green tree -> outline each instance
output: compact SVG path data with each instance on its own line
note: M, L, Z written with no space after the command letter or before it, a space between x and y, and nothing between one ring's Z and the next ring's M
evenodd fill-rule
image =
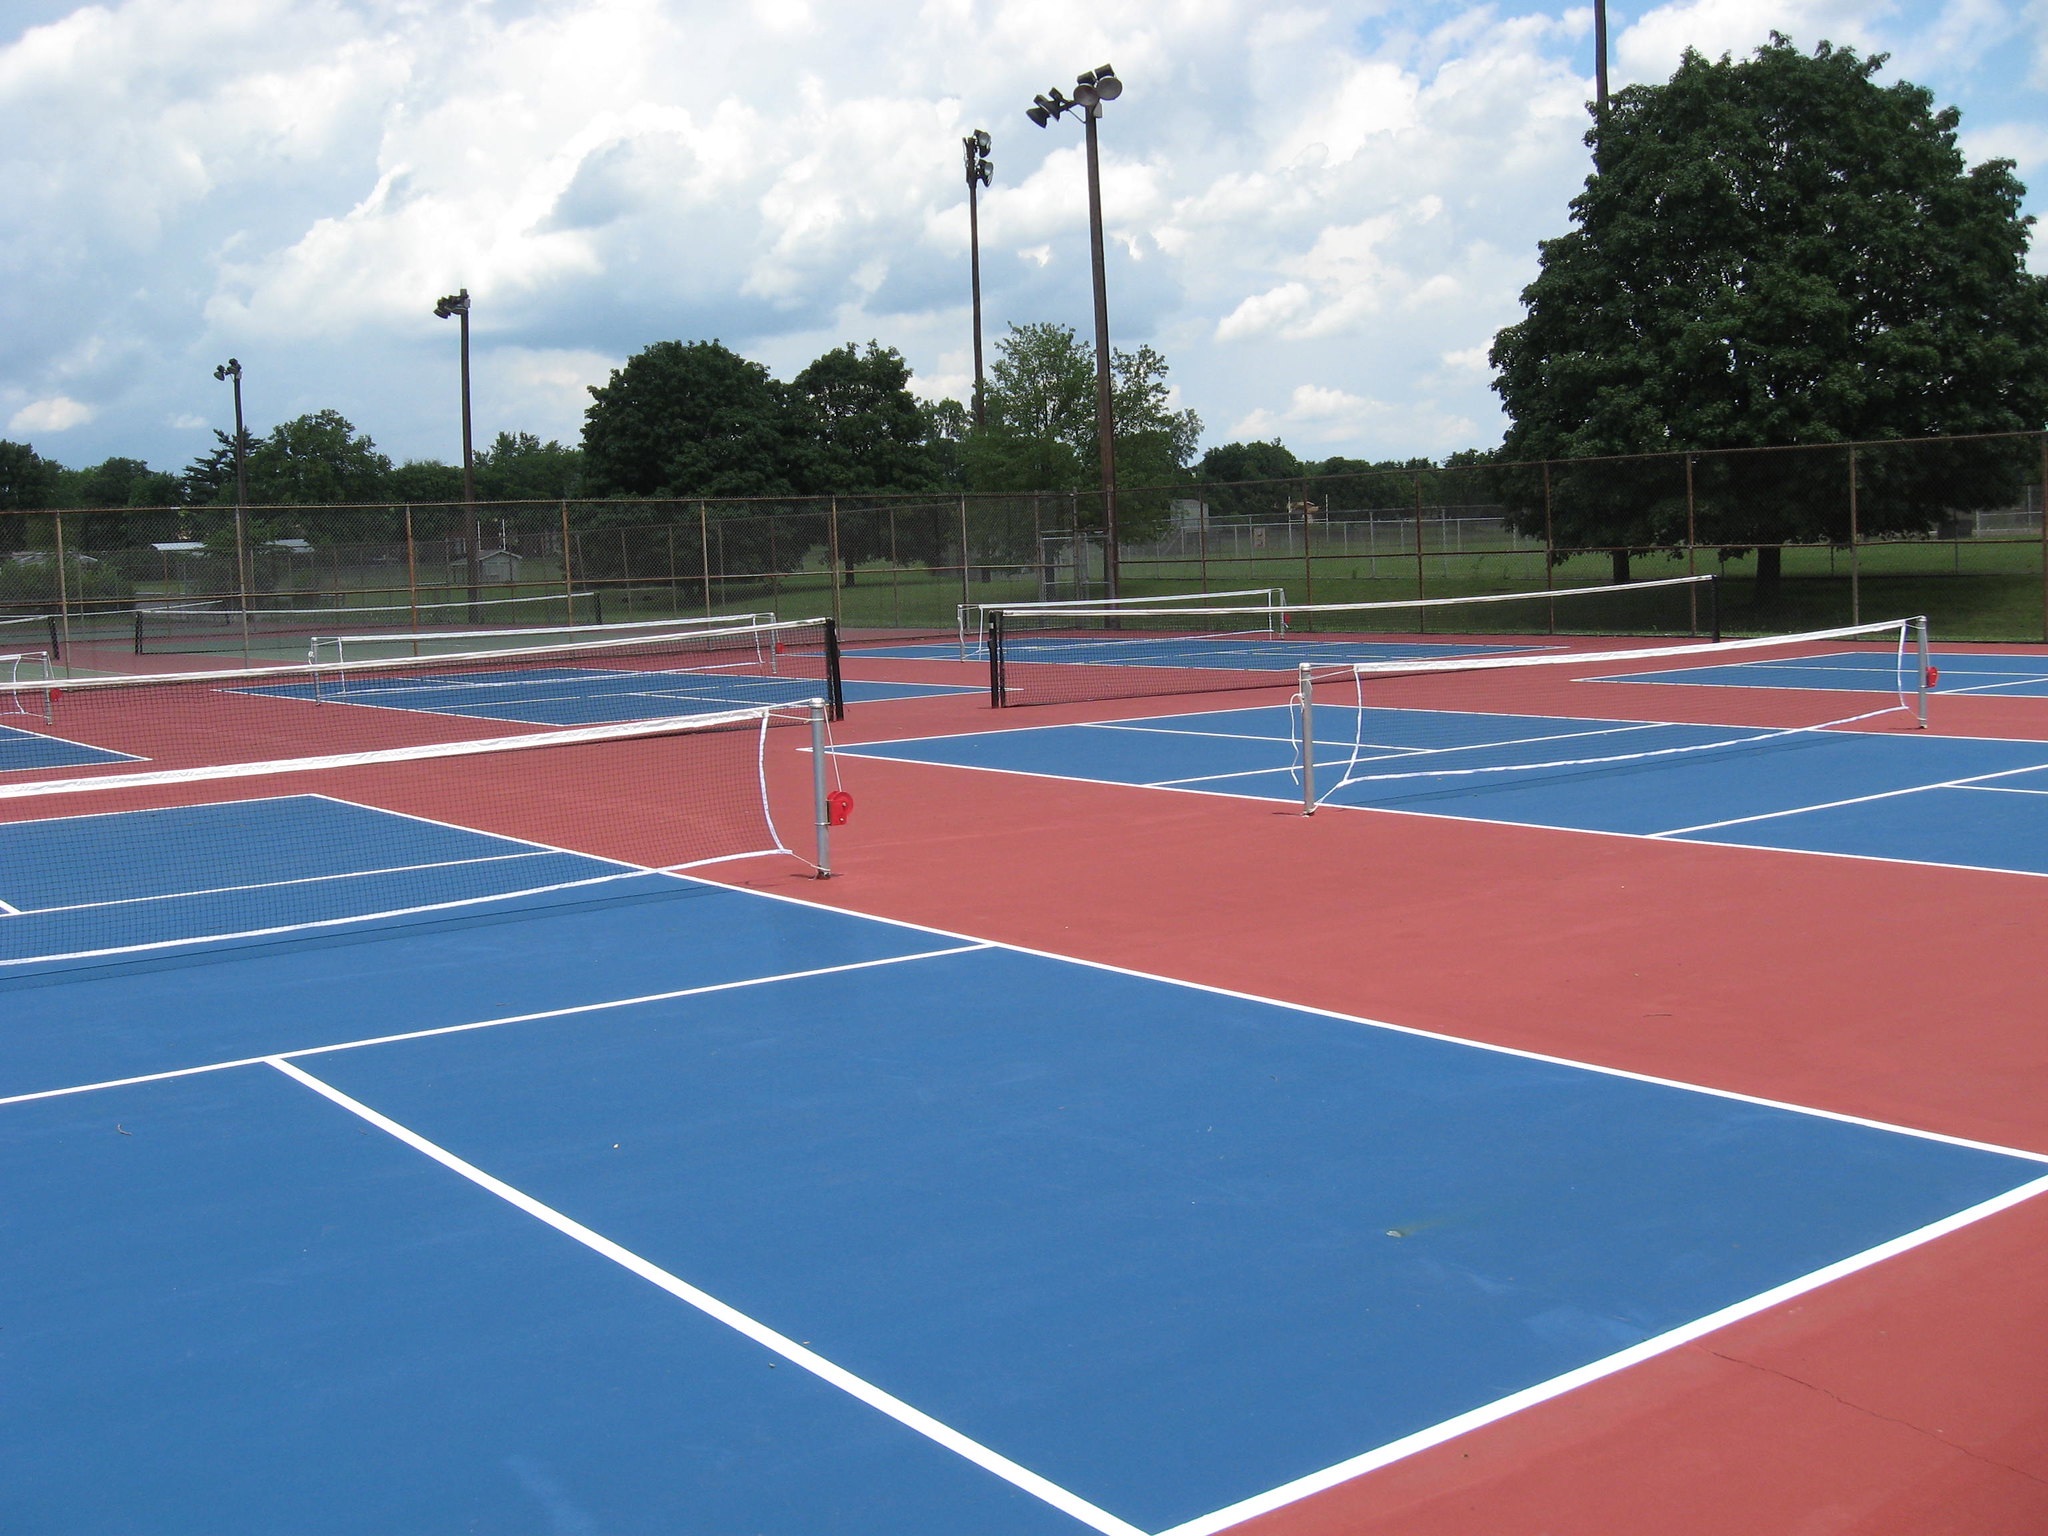
M911 371L899 352L869 341L864 352L851 343L828 352L799 372L792 383L809 408L808 427L818 446L812 465L815 490L821 493L864 493L932 490L939 482L938 466L927 442L930 425L925 411L908 388Z
M170 472L152 471L144 460L114 456L92 467L61 470L56 501L67 509L163 508L177 505L180 499L179 478Z
M965 455L969 481L976 489L991 491L1091 491L1100 482L1093 354L1071 327L1042 322L1013 326L998 344L985 397L986 428L968 436ZM1119 491L1158 492L1119 496L1120 537L1135 543L1151 535L1166 520L1166 487L1185 484L1202 423L1192 410L1173 410L1166 359L1148 345L1131 352L1112 352L1112 413Z
M478 497L493 501L556 501L577 497L583 493L584 470L582 449L552 440L543 442L533 433L500 431L489 446L476 454L473 467Z
M970 483L979 491L1067 491L1081 488L1097 479L1095 451L1094 373L1091 357L1071 327L1038 322L1011 326L997 344L984 395L985 426L968 437L965 457Z
M62 466L38 455L31 445L0 441L0 509L17 510L34 510L50 506L58 488Z
M1276 438L1272 441L1234 442L1211 448L1202 457L1196 471L1199 479L1206 483L1225 483L1293 478L1303 474L1303 463Z
M435 460L408 460L392 469L385 477L383 495L391 501L410 504L458 503L463 499L462 468Z
M658 342L635 354L601 386L591 387L582 440L587 493L599 496L682 497L764 497L798 495L810 479L812 450L787 389L763 368L714 342Z
M373 441L336 410L326 409L283 422L254 444L247 454L248 498L251 505L309 505L377 502L385 498L391 460L376 449Z
M928 412L908 389L911 371L900 354L871 340L864 351L851 343L828 352L803 369L792 382L806 416L802 424L815 444L811 459L812 491L840 496L937 490L943 482L940 464L928 441L933 427ZM838 554L846 583L853 583L856 566L891 552L900 559L934 563L942 559L951 520L920 509L892 518L880 515L842 515L838 522Z
M1523 294L1527 317L1498 334L1491 355L1511 423L1502 457L1510 461L2036 429L2048 415L2048 281L2023 269L2029 223L2009 160L1967 167L1955 141L1959 116L1912 83L1877 84L1884 58L1823 44L1809 57L1777 33L1749 59L1711 61L1690 50L1668 84L1630 87L1611 98L1605 121L1588 134L1597 169L1571 207L1575 230L1541 245L1541 273ZM1713 459L1714 483L1695 487L1699 537L1733 547L1846 536L1846 493L1840 475L1790 473L1790 455L1736 455ZM1551 498L1559 543L1616 546L1616 578L1626 580L1628 549L1669 543L1684 536L1682 470L1652 461L1572 468ZM2016 456L1995 444L1973 454L1926 454L1929 473L1916 477L1902 453L1859 510L1866 530L1924 534L1943 509L1988 505L2014 493ZM1532 532L1540 519L1525 483L1518 487L1519 523ZM1776 581L1777 551L1760 552L1760 586Z

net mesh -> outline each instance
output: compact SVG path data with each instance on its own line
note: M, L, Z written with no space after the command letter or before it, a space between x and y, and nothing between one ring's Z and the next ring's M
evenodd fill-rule
M1182 610L1229 606L1266 608L1273 615L1271 632L1279 632L1279 615L1284 609L1286 594L1282 587L1111 599L1081 599L1032 602L962 603L956 613L961 660L977 659L987 654L989 617L998 610L1011 615L1053 614L1078 610L1100 615L1138 613L1164 608Z
M423 747L0 785L0 968L109 959L204 944L297 939L349 928L674 894L674 873L728 860L789 852L770 807L765 747L771 710L753 710Z
M706 630L741 629L775 624L774 615L764 613L731 613L699 618L670 618L596 625L548 625L480 630L412 631L401 633L355 633L311 636L308 645L308 662L315 665L340 665L386 659L566 645L643 636L682 635Z
M591 591L504 597L484 597L392 605L333 607L295 607L281 601L277 606L241 607L220 603L169 604L135 609L133 646L137 654L256 653L269 645L343 633L352 634L602 624L601 598Z
M837 719L842 692L835 626L823 620L628 635L564 645L359 662L0 684L0 709L13 709L14 734L0 737L0 771L73 766L86 773L144 758L161 769L205 765L229 755L257 760L483 739L522 729L549 730L825 700Z
M998 706L1082 701L1274 686L1288 683L1304 660L1327 666L1418 657L1466 657L1555 648L1555 636L1586 634L1719 636L1714 577L1698 576L1613 586L1375 603L1191 607L1014 609L997 606L989 615L990 698Z
M1844 729L1924 726L1928 667L1924 619L1908 619L1786 636L1704 644L1575 651L1560 655L1391 660L1332 668L1302 666L1294 706L1294 761L1308 806L1339 798L1361 802L1405 784L1450 785L1460 781L1511 782L1521 777L1682 758Z
M53 658L61 656L61 638L58 620L50 615L0 616L0 653L8 654L41 651Z

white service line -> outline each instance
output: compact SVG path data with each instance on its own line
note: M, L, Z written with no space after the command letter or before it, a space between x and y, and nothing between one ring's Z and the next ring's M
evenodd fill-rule
M432 869L463 867L514 860L556 856L548 850L534 849L516 853L491 855L410 865L347 871L225 886L154 893L148 895L18 910L36 915L74 911L82 911L209 895L273 889Z
M1654 838L1669 838L1693 833L1893 798L1947 788L1976 787L1986 780L2020 774L2043 772L2048 762L2011 769L1851 797L1825 802L1733 818L1642 835Z
M1812 1291L2047 1192L2048 1178L2042 1178L1637 1344L1626 1349L1248 1499L1162 1532L1158 1536L1209 1536L1603 1378Z
M1 1097L0 1106L69 1096L102 1090L175 1079L267 1063L275 1058L294 1059L505 1026L621 1009L650 1003L837 974L994 948L987 941L967 941L945 948L793 972L735 980L443 1026L437 1026L213 1062L193 1066Z
M974 1440L559 1211L499 1179L282 1058L268 1058L268 1065L493 1195L899 1423L1107 1536L1147 1536L1144 1532Z

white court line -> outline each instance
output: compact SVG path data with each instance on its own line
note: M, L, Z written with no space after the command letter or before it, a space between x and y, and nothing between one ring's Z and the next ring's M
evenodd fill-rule
M1964 783L1946 787L1970 791L2042 796L2048 795L2048 790L2017 788L2009 786L1974 783Z
M1274 1510L1608 1376L1746 1318L1758 1314L2048 1192L2048 1178L2043 1178L1656 1336L1621 1351L1233 1505L1162 1532L1158 1536L1211 1536L1249 1519Z
M343 872L234 885L155 893L149 895L17 910L25 916L91 910L208 895L270 889L432 869L459 867L548 856L548 851L536 849L517 853Z
M818 977L970 952L992 947L985 941L967 941L945 948L759 977L748 978L449 1025L436 1026L166 1070L0 1097L0 1106L42 1100L199 1075L265 1063L275 1058L301 1058L524 1023L621 1009L651 1003ZM710 882L694 882L716 890L737 890Z
M16 907L0 898L0 915L20 915L22 909Z
M7 726L0 729L9 734L4 739L56 742L101 754L99 758L91 762L51 765L31 765L26 769L7 769L6 772L29 771L36 767L82 768L109 765L115 762L143 762L151 760L144 756L117 751L50 732L29 730L21 727Z
M1060 955L1019 945L987 941L929 925L851 913L862 921L958 940L965 946L1011 951L1113 974L1147 980L1178 988L1282 1008L1293 1012L1422 1039L1434 1040L1508 1057L1582 1069L1599 1075L1652 1084L1740 1103L1745 1103L1831 1121L1887 1131L1927 1141L2012 1156L2037 1163L2048 1163L2048 1155L1979 1141L1915 1127L1893 1124L1847 1113L1805 1106L1731 1090L1699 1085L1520 1048L1466 1039L1440 1032L1396 1024L1302 1004L1280 1001L1218 986L1156 975L1115 964ZM1175 1528L1182 1536L1197 1536L1197 1532L1217 1530L1251 1516L1254 1507L1275 1508L1368 1470L1367 1462L1379 1466L1485 1422L1489 1409L1480 1409L1438 1427L1380 1448L1241 1503L1224 1512ZM1685 1341L1675 1334L1667 1334L1577 1372L1570 1373L1520 1395L1504 1399L1493 1417L1500 1417L1549 1396L1557 1395L1593 1377L1583 1372L1608 1374L1652 1353ZM2040 1191L2044 1181L2040 1181L1959 1214L1900 1240L1843 1263L1872 1262L1887 1255L1890 1246L1927 1240L1945 1230L1979 1218ZM799 907L814 914L818 909L813 902L784 894L717 886L738 894ZM273 1061L267 1056L210 1067L155 1074L122 1082L188 1075L195 1071L216 1070L225 1065L249 1065ZM23 1098L42 1098L90 1090L83 1087L19 1096ZM1833 1270L1817 1271L1808 1288L1835 1277ZM1771 1305L1780 1292L1773 1292L1757 1303L1759 1309ZM1432 813L1398 813L1430 816L1434 819L1468 820L1472 818L1439 817ZM1641 838L1641 834L1603 833L1599 835ZM844 968L895 963L887 959ZM1177 790L1171 793L1214 794L1207 791ZM1022 774L1027 777L1065 778L1059 775ZM589 1011L589 1008L561 1010L565 1013ZM723 984L737 986L760 984L756 982ZM625 1006L624 1002L590 1007ZM1567 829L1530 828L1541 832ZM1008 772L1012 770L983 769L975 771ZM318 1050L288 1054L318 1054ZM119 1082L91 1086L120 1086ZM1730 1321L1724 1313L1715 1316ZM344 1049L339 1046L318 1049Z
M271 1058L267 1064L472 1183L852 1397L977 1466L1107 1536L1147 1536L1141 1530L989 1448L549 1206L281 1058Z
M1938 789L1976 786L1986 780L2020 774L2042 772L2048 762L2016 768L1856 796L1663 831L1644 835L1654 838L1666 838L1846 806L1905 796Z

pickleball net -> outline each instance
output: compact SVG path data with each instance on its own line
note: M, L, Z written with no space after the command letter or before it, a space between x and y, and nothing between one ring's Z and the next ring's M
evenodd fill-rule
M61 636L57 617L48 615L8 616L0 615L0 653L15 654L41 651L53 658L61 657Z
M1011 615L1043 615L1078 612L1121 615L1151 611L1243 607L1264 608L1272 615L1273 633L1279 633L1279 615L1285 611L1286 595L1284 588L1266 588L1107 599L1046 600L1031 602L960 603L956 609L956 627L962 660L979 659L987 654L990 615L999 610Z
M287 593L274 605L237 606L215 601L158 604L135 609L132 640L136 654L246 653L263 646L307 640L316 635L398 633L426 631L603 624L602 596L592 590L508 597L457 598L395 604L340 606L290 606Z
M836 626L825 618L704 628L666 629L564 644L314 665L281 665L201 672L0 682L0 707L30 714L45 733L90 748L130 754L179 767L219 761L226 754L279 758L487 737L522 728L567 728L825 700L832 718L843 716L843 690Z
M1352 786L1374 789L1509 786L1531 775L1590 772L1687 759L1840 731L1925 728L1932 672L1925 618L1917 617L1784 636L1556 654L1394 659L1332 667L1301 665L1293 705L1294 764L1306 813Z
M993 607L987 615L991 702L998 707L1268 687L1287 684L1304 660L1328 666L1414 656L1479 655L1551 649L1557 636L1599 635L1719 637L1717 577L1708 575L1582 588L1357 603L1027 608Z
M377 927L679 895L674 876L713 864L777 854L800 858L820 874L829 872L825 774L814 765L808 808L786 792L786 820L810 819L816 842L782 834L770 796L767 735L779 716L810 723L816 766L828 755L826 707L819 701L794 708L764 708L397 749L0 785L0 971L45 962L104 962L203 945L288 942Z
M337 665L388 659L568 645L645 636L684 635L695 632L758 629L778 622L771 613L740 612L703 617L680 617L586 625L542 625L476 630L341 633L309 637L307 659L312 666Z

